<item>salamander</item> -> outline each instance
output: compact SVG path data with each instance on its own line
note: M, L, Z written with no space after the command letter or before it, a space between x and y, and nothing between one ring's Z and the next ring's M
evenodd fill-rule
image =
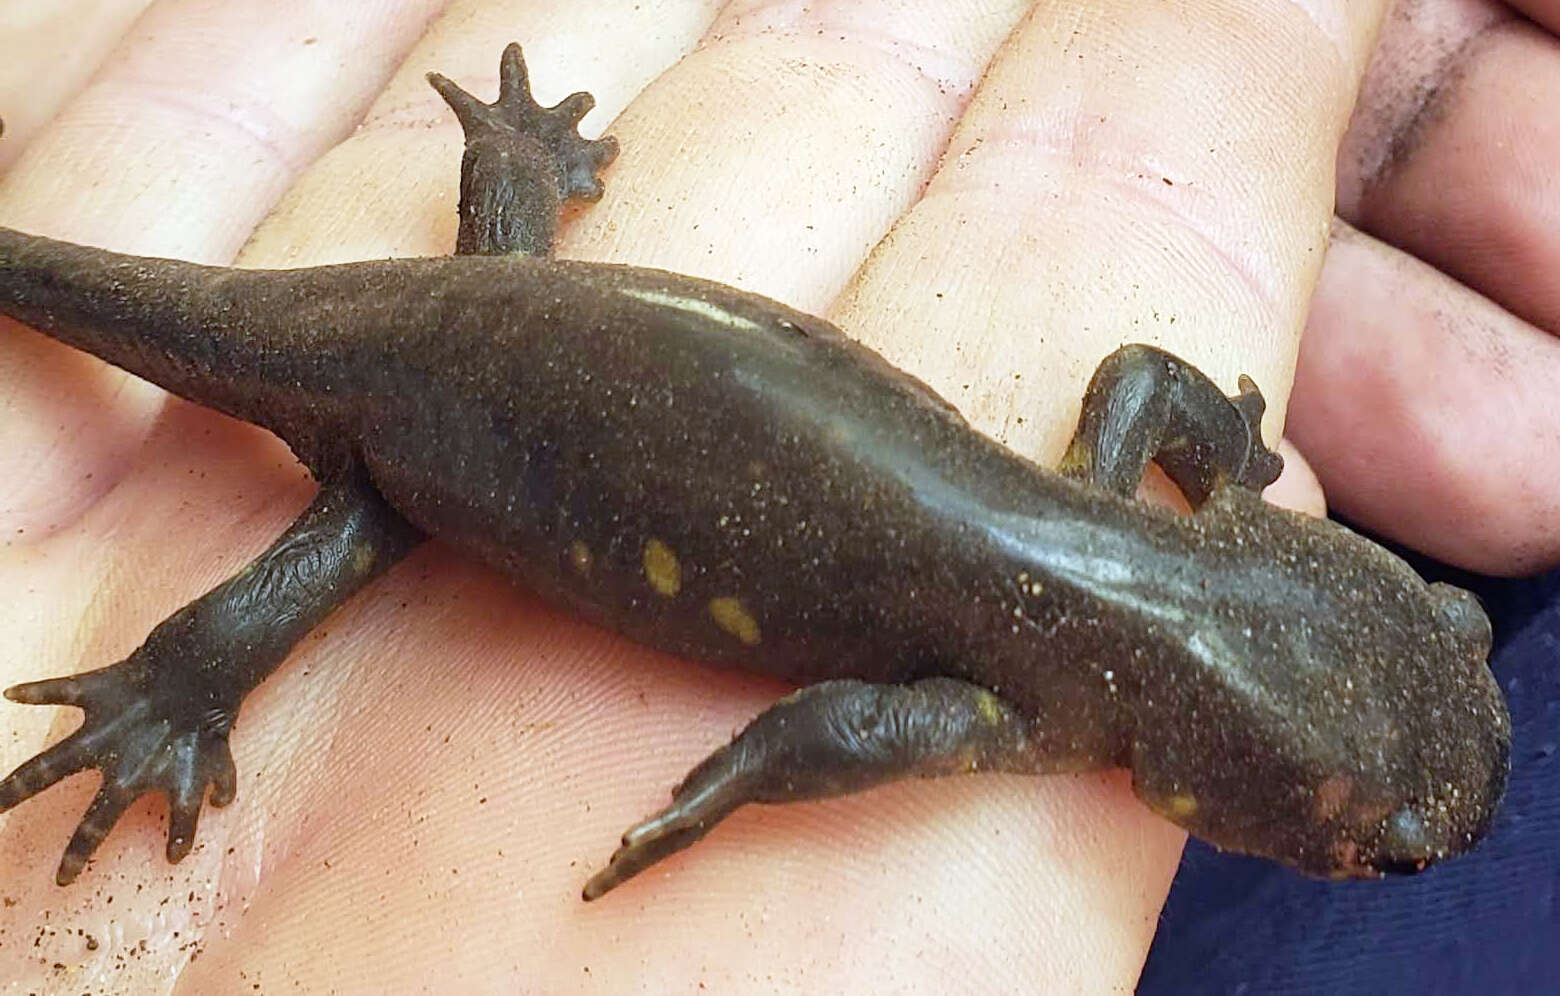
M262 426L284 440L321 486L310 507L250 566L168 617L125 659L90 672L11 687L11 701L81 708L83 725L0 780L1 811L88 767L104 779L64 853L56 880L72 882L128 805L148 791L169 798L168 860L188 854L204 800L225 806L237 790L228 737L245 696L330 612L430 536L599 625L695 661L774 674L800 685L691 771L663 810L633 827L583 891L590 900L701 837L738 806L823 798L910 776L1129 768L1135 794L1164 817L1219 847L1265 856L1315 876L1364 877L1413 872L1468 849L1486 832L1505 786L1510 720L1488 667L1490 624L1471 594L1422 580L1403 560L1336 523L1274 508L1259 497L1282 465L1261 439L1262 394L1245 378L1232 398L1191 365L1153 346L1132 343L1104 358L1087 389L1076 434L1056 472L1035 465L973 429L948 402L823 320L726 285L653 269L555 259L551 245L564 201L597 198L616 142L577 134L592 98L580 92L547 109L532 100L518 45L503 52L499 99L488 105L434 73L428 77L466 130L456 254L266 272L133 257L0 229L0 311L188 399ZM1194 510L1182 516L1141 503L1134 492L1152 460L1181 488Z

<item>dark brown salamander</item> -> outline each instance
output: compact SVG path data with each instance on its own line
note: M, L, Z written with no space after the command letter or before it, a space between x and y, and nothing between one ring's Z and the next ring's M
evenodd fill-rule
M1038 468L972 429L944 400L821 320L727 286L656 270L551 259L556 210L567 196L595 197L616 145L576 134L587 94L543 110L531 100L517 46L504 52L500 101L483 105L438 75L429 77L467 129L458 255L278 271L237 270L123 256L0 229L0 310L190 399L266 427L286 441L320 481L320 495L294 525L247 569L165 620L129 658L98 671L10 688L13 701L81 707L85 724L0 782L2 810L89 766L103 769L104 783L67 848L57 880L71 882L129 803L149 790L170 796L169 860L190 850L203 796L222 806L236 791L227 737L243 699L325 615L428 536L435 536L604 626L697 660L773 673L803 684L691 772L665 811L629 831L610 864L585 886L590 899L699 837L737 806L840 794L901 777L992 770L1038 773L1124 765L1148 805L1201 838L1327 876L1409 872L1470 847L1485 830L1504 787L1509 721L1486 663L1490 627L1471 595L1423 581L1401 560L1338 525L1275 509L1257 497L1281 466L1260 440L1261 396L1248 380L1231 400L1191 366L1149 346L1126 346L1097 371L1061 475ZM1197 508L1182 518L1138 503L1133 492L1150 458L1163 466Z

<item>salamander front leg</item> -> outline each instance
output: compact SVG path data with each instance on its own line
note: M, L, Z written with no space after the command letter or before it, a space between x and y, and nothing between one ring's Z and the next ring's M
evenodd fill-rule
M179 862L192 848L200 807L210 787L212 805L224 806L234 798L237 780L227 740L243 698L282 662L296 642L366 583L412 549L421 536L355 475L327 486L275 544L238 574L160 623L137 650L121 662L87 673L13 686L4 695L20 703L73 706L84 710L85 720L75 732L20 766L0 783L0 811L7 810L69 776L90 767L102 770L102 783L68 845L55 879L63 886L74 880L125 810L142 794L158 790L169 796L170 820L166 851L169 862Z
M783 699L755 719L734 740L701 763L674 790L670 806L629 830L606 868L591 878L582 892L586 900L593 900L665 857L696 843L727 815L748 802L779 803L839 796L910 776L928 777L982 771L1036 772L1039 766L1029 723L1010 704L986 689L955 679L933 678L906 685L871 684L857 681L832 681L810 686Z
M1263 445L1260 425L1266 402L1250 377L1240 377L1241 394L1228 398L1201 371L1175 356L1151 346L1136 344L1119 348L1099 365L1087 389L1077 430L1060 467L1062 473L1127 497L1134 495L1149 461L1157 462L1196 508L1221 484L1230 483L1259 491L1275 480L1283 468L1282 458Z

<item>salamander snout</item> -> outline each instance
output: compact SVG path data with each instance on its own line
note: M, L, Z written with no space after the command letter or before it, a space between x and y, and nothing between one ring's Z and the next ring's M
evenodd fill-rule
M1445 818L1449 814L1437 808L1426 813L1412 803L1402 806L1383 821L1372 849L1372 856L1363 866L1383 876L1400 876L1417 874L1442 859L1464 852L1488 833L1498 805L1505 792L1509 769L1509 741L1503 738L1496 744L1487 779L1480 792L1459 794L1461 808L1449 823Z

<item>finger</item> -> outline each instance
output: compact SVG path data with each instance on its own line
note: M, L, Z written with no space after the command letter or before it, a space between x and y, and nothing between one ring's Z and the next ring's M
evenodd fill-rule
M1291 429L1314 460L1336 508L1363 525L1458 565L1498 575L1539 569L1560 559L1560 530L1553 515L1557 473L1543 454L1552 442L1548 416L1560 377L1560 353L1538 331L1560 332L1560 243L1555 234L1560 191L1550 166L1560 146L1550 107L1560 95L1560 44L1499 4L1419 0L1399 6L1385 29L1339 162L1340 211L1380 236L1382 243L1343 227L1330 255L1308 334L1299 381L1308 394L1292 414ZM1408 251L1467 282L1468 287L1396 254Z
M1397 7L1362 91L1360 110L1340 158L1340 213L1355 226L1430 263L1543 329L1560 334L1560 176L1554 169L1560 147L1560 40L1497 4L1418 0Z
M1028 4L1010 0L975 14L966 6L915 2L897 22L878 0L854 0L817 13L803 3L731 3L711 29L708 42L656 82L613 125L623 142L600 210L592 210L564 239L562 252L691 273L753 290L808 311L821 312L900 214L918 197L986 59ZM644 224L625 226L622 218L644 219Z
M1315 465L1334 509L1359 524L1448 562L1485 573L1514 574L1537 570L1560 559L1560 466L1543 455L1554 451L1556 398L1560 396L1560 342L1427 265L1340 223L1332 243L1303 344L1287 431Z
M26 99L8 100L0 109L4 127L0 147L0 175L18 156L31 138L83 84L150 0L57 0L48 4L0 4L0 96L20 95Z

